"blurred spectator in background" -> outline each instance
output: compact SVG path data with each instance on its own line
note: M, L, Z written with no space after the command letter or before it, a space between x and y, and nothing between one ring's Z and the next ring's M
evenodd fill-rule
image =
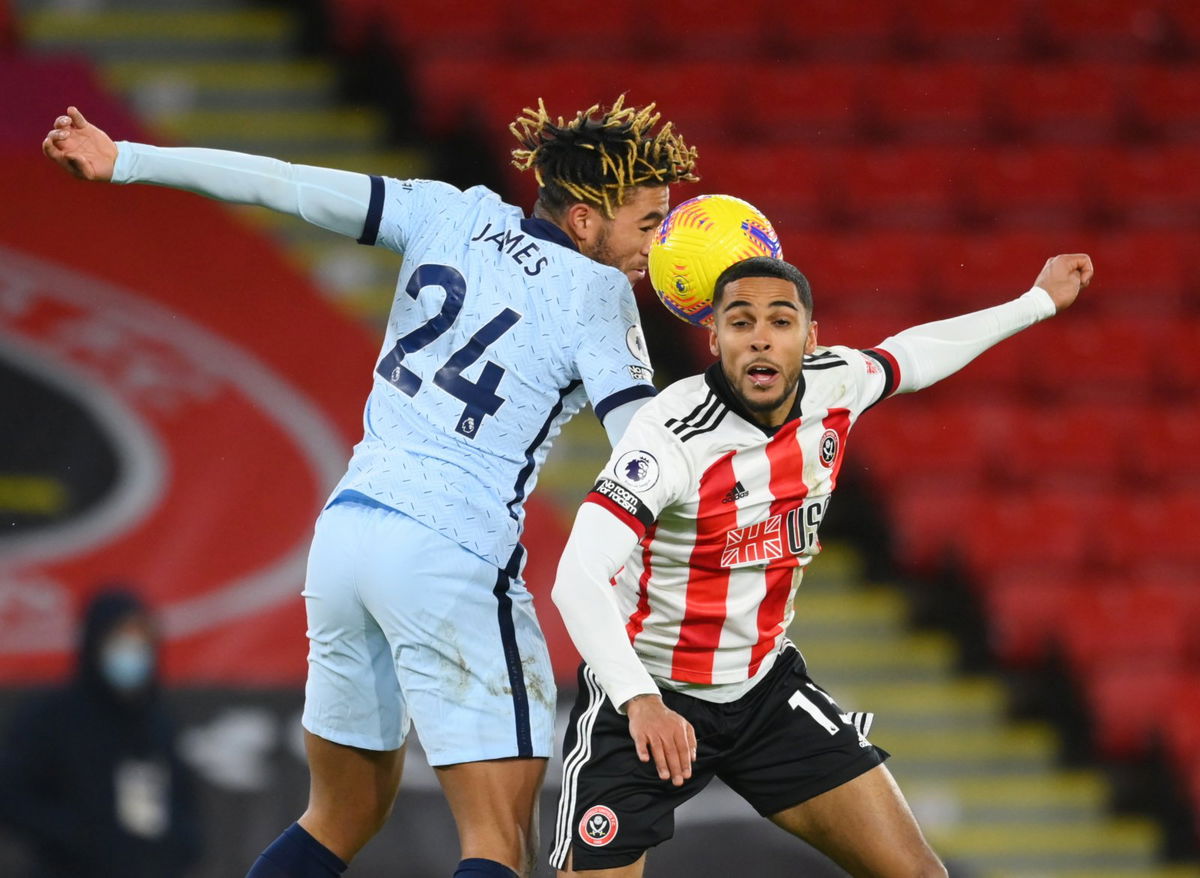
M182 878L201 851L191 781L175 750L173 724L161 696L158 680L158 638L151 612L134 594L120 587L99 592L88 607L82 630L77 673L66 685L28 703L17 713L0 750L0 820L28 843L33 860L31 878Z

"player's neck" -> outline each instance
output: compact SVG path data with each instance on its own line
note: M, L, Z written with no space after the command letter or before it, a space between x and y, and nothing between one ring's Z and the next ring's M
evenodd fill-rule
M545 208L542 202L539 199L535 204L532 213L532 217L538 219L551 223L564 232L572 242L576 249L582 251L581 240L572 230L566 222L564 217L555 216Z

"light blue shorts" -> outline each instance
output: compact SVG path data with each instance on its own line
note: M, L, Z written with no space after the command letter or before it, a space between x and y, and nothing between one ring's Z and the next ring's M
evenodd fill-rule
M435 531L396 511L352 502L340 502L327 508L318 519L309 558L305 591L310 649L303 726L314 734L337 743L372 750L391 750L400 747L413 723L432 766L518 756L550 757L556 692L548 651L531 600L519 577L513 578Z

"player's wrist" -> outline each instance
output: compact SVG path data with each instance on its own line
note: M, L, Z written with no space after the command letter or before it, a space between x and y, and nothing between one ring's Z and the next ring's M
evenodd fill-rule
M632 710L638 710L655 705L663 705L663 701L660 693L639 693L626 700L621 706L621 711L627 714Z

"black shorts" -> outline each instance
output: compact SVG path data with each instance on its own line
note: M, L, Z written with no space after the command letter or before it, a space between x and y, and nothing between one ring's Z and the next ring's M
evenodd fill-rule
M802 656L793 648L782 653L764 679L738 700L720 705L670 691L661 692L665 704L693 724L697 739L697 757L692 766L692 776L679 787L659 778L653 761L641 763L629 733L627 718L616 711L586 664L579 668L579 689L564 742L564 776L551 859L553 867L564 868L570 850L575 871L614 868L634 863L647 849L673 837L675 809L703 789L716 775L764 816L773 815L838 786L881 764L890 755L865 740L869 716L845 713L808 677Z

